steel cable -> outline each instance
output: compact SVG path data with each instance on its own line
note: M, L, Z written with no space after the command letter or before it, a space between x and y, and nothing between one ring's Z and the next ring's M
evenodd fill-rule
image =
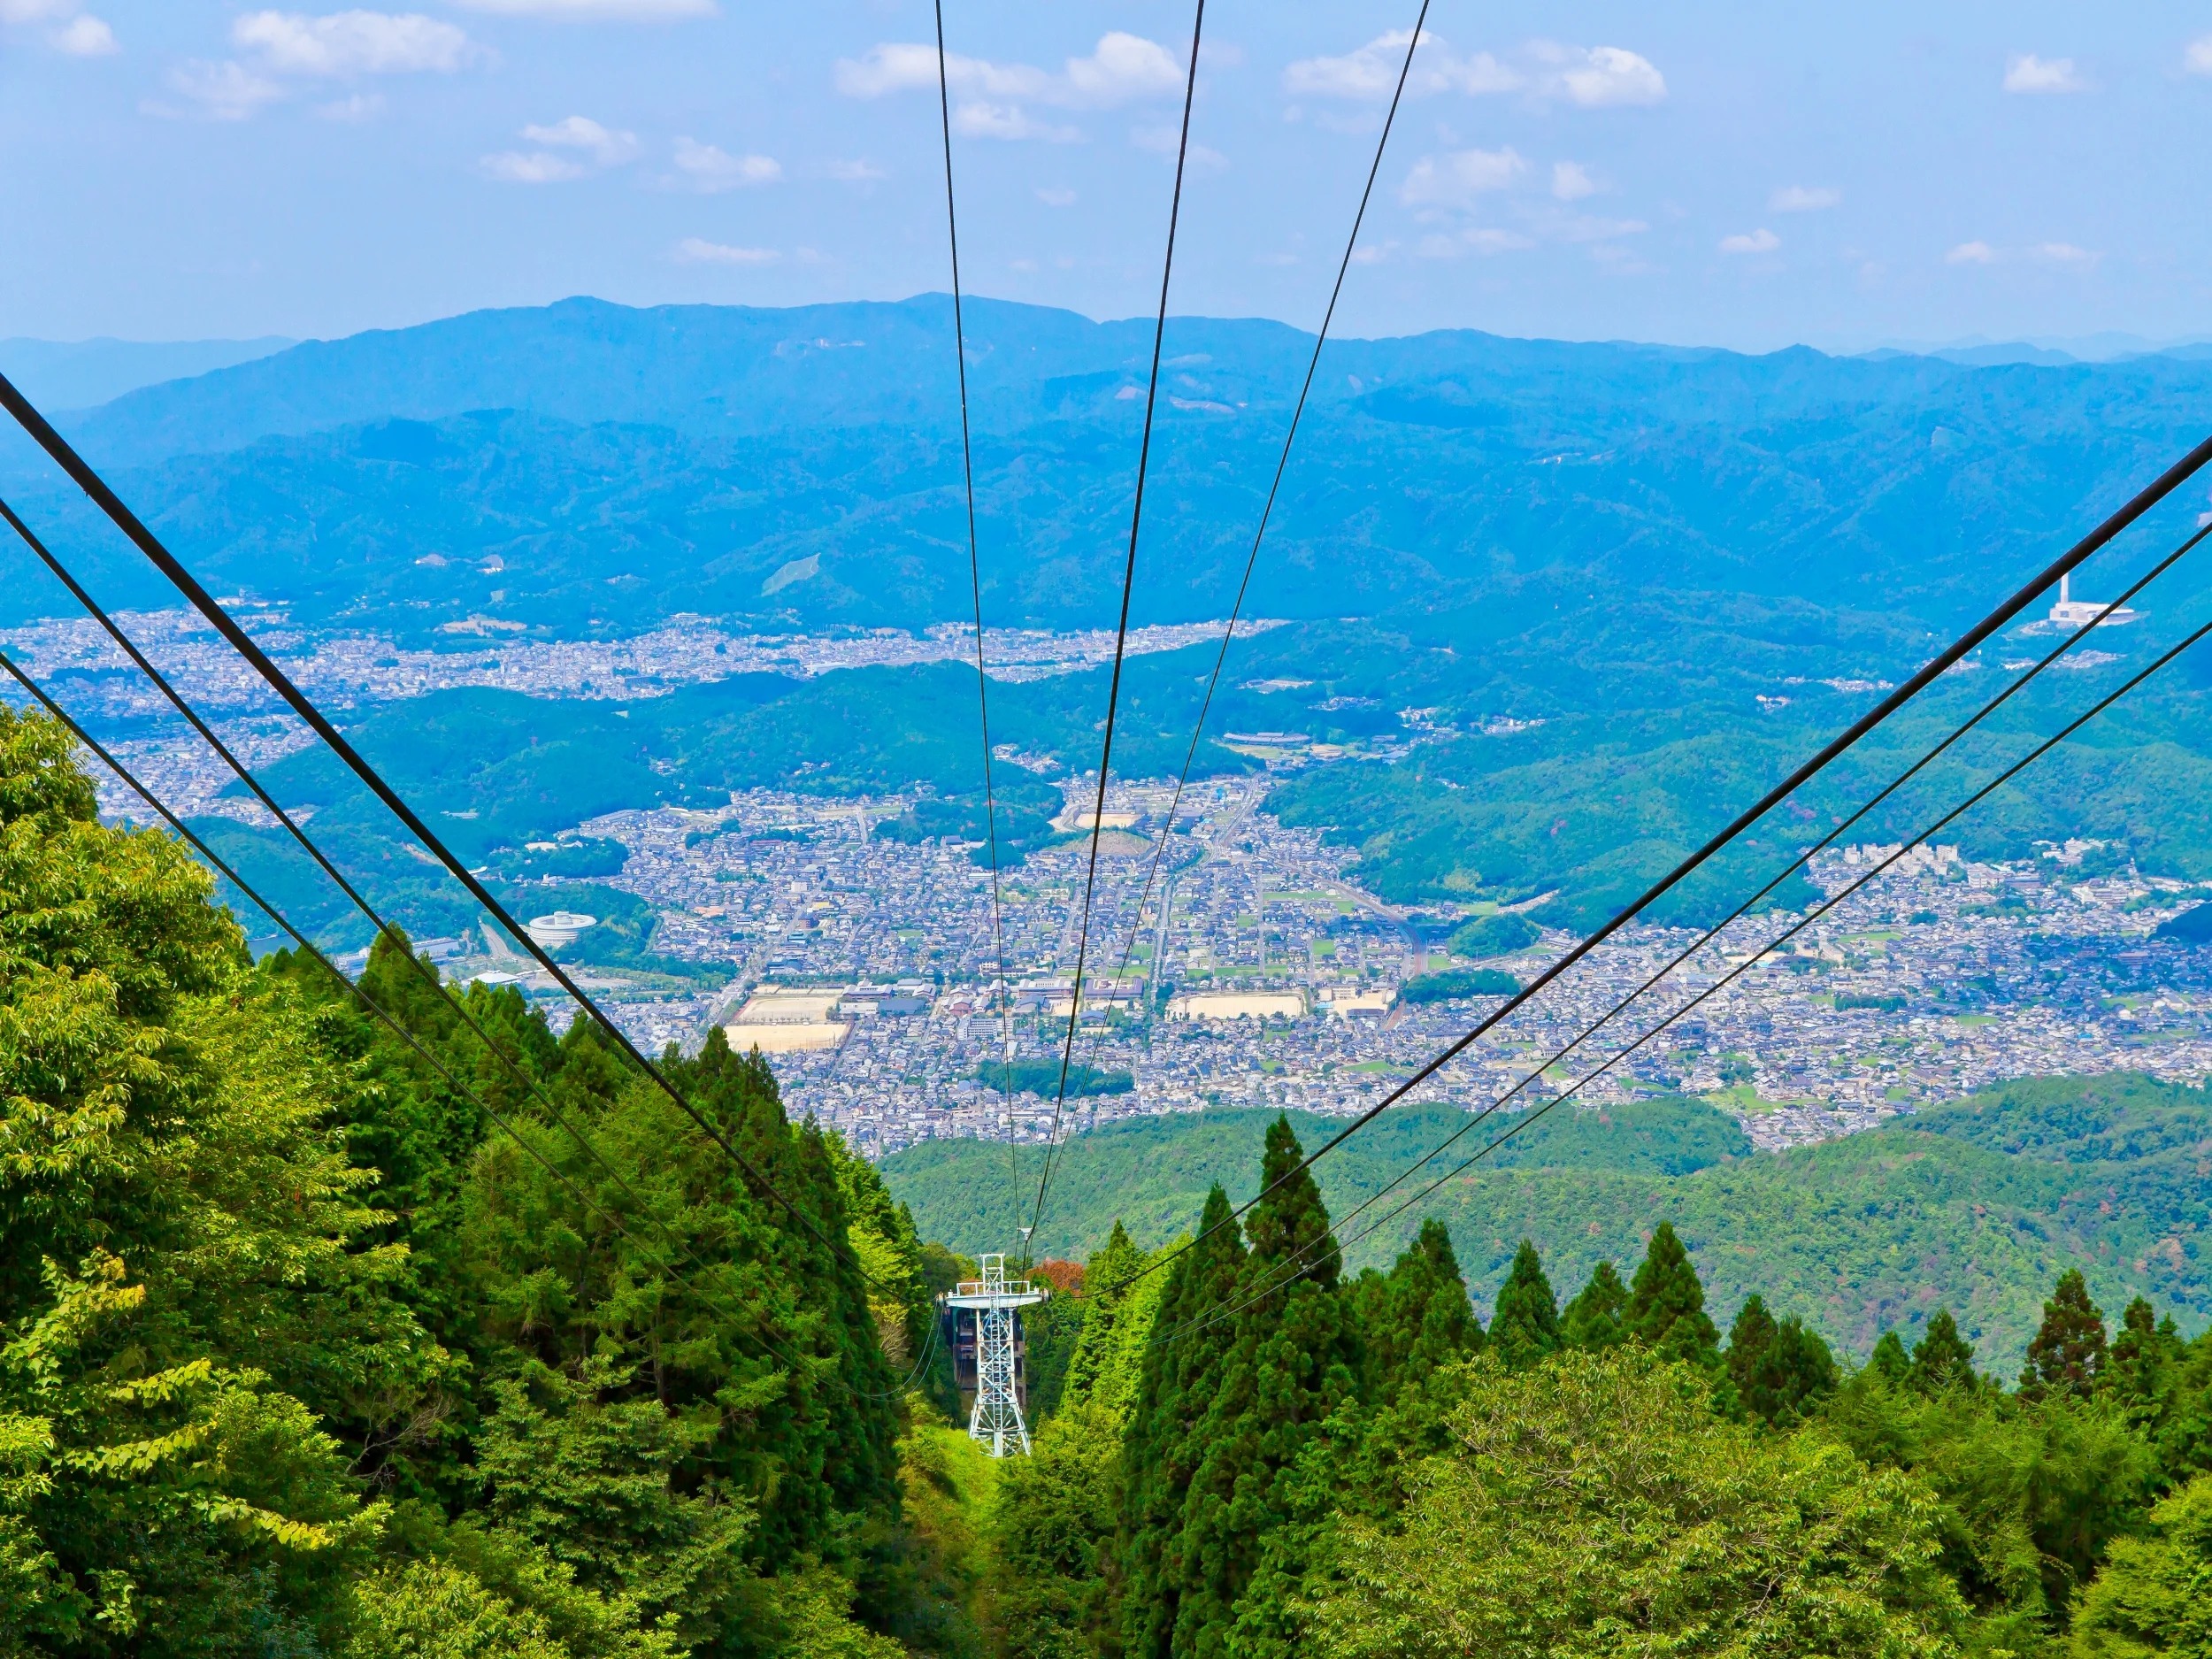
M733 1145L726 1134L702 1114L527 931L280 668L4 374L0 374L0 403L101 511L413 835L514 941L518 942L621 1050L752 1182L868 1282L887 1290L846 1246L841 1247Z
M1177 230L1188 151L1188 142L1203 21L1204 0L1197 0L1187 73L1187 86L1179 138L1171 211L1153 343L1132 514L1095 796L1071 996L1060 1062L1053 1116L1047 1139L1048 1148L1056 1141L1065 1098L1075 1033L1081 1010L1090 924L1127 634L1153 431ZM1025 1238L1033 1234L1041 1214L1051 1171L1048 1150Z

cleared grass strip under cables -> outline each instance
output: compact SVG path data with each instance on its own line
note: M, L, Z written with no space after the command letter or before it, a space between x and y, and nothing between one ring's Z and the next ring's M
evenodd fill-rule
M1071 997L1047 1147L1056 1141L1064 1108L1075 1033L1081 1010L1089 932L1135 571L1155 417L1165 325L1203 21L1204 0L1197 0L1187 72L1187 82L1143 423L1092 826ZM1033 1235L1043 1206L1051 1169L1048 1156L1025 1240Z
M941 115L960 417L966 533L971 578L982 766L987 810L987 844L989 864L992 930L1002 1038L998 1057L1006 1132L1010 1188L1018 1221L1022 1182L1012 1103L1011 1009L1008 995L999 850L995 833L995 799L981 600L968 384L965 373L964 297L960 264L942 0L933 0L941 99Z
M1124 1282L1132 1283L1163 1269L1317 1163L1409 1094L1784 802L2079 565L2147 512L2212 459L2212 437L2204 440L1908 679L1623 910L1582 940L1494 1010L1304 1158L1217 1225L1166 1253Z
M2212 633L2212 621L2202 625L1951 809L1802 917L1754 955L1734 967L1634 1041L1540 1106L1524 1114L1510 1128L1366 1227L1348 1242L1356 1243L1392 1221L1594 1081L1607 1073L1842 902L1894 865L1909 852L1952 823L2070 735ZM1295 1281L1319 1259L1317 1255L1274 1283L1232 1308L1170 1331L1161 1340L1170 1340L1185 1330L1202 1330L1217 1318L1228 1317ZM1332 1230L1327 1248L1340 1251L1346 1245L1335 1240ZM1431 1162L1433 1153L1414 1167Z
M599 1026L603 1033L755 1184L868 1283L888 1291L847 1246L841 1246L736 1148L726 1134L700 1112L511 914L229 613L151 532L4 375L0 375L0 403L104 513L430 853Z
M1146 906L1155 886L1231 647L1311 389L1394 122L1431 1L1422 1L1345 248L1298 394L1235 595L1165 817L1142 883L1115 977L1117 983L1124 982L1143 923ZM1057 1151L1056 1117L1054 1137L1047 1141L1046 1164L1048 1179Z
M710 1298L696 1283L679 1277L669 1260L657 1260L618 1214L589 1197L532 1141L364 989L348 980L320 948L206 843L173 810L98 741L27 671L0 650L0 668L35 699L93 756L144 802L218 874L261 910L341 987L424 1062L460 1097L476 1108L589 1213L597 1216L639 1250L643 1260L672 1286L723 1320L797 1377L804 1375L804 1366L745 1322L734 1310ZM629 1184L541 1094L555 1122L596 1160L682 1261L705 1272L710 1267L678 1240ZM850 1390L860 1398L889 1398L903 1393L926 1363L927 1350L899 1388L880 1391ZM833 1358L816 1356L817 1366L835 1366Z

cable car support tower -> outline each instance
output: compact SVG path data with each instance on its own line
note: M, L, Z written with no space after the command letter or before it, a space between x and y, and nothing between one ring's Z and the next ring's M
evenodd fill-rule
M947 1310L972 1313L976 1326L976 1392L969 1429L970 1436L993 1457L1003 1457L1012 1450L1026 1456L1031 1448L1023 1411L1018 1310L1045 1302L1048 1289L1026 1279L1007 1279L1004 1254L986 1254L978 1258L981 1279L963 1281L940 1299Z

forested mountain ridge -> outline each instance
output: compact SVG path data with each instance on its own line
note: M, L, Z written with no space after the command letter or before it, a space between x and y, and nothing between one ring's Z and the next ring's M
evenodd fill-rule
M1555 920L1585 926L1609 913L2212 427L2212 363L2176 356L2059 367L1508 340L1466 331L1330 344L1245 611L1294 622L1238 645L1212 729L1288 731L1397 761L1339 761L1289 782L1274 809L1356 849L1358 879L1399 903L1562 893ZM891 305L634 310L582 299L320 342L124 396L70 429L189 565L220 591L277 603L264 629L367 631L410 646L456 648L488 617L518 641L606 639L702 613L736 629L918 628L970 615L949 304L926 295ZM1115 614L1141 411L1144 327L983 301L971 341L980 578L986 626L1099 627ZM610 772L642 805L782 779L815 791L927 789L980 810L978 735L949 671L930 666L640 699ZM1221 618L1233 595L1310 337L1271 322L1174 319L1132 610L1137 624ZM2034 837L2105 839L2158 875L2212 877L2200 651L2011 785L1956 832L1978 856L2017 856ZM2137 602L2147 622L2100 634L2079 674L2054 674L1866 827L1885 839L1916 829L1939 786L1990 767L2160 649L2202 605L2200 567L2186 562ZM513 848L600 808L553 746L502 757L506 777L465 777L467 696L444 693L418 714L362 710L403 757L419 741L454 749L434 805ZM175 603L76 494L12 448L12 498L112 604ZM2047 646L2005 637L1801 803L1829 818L1887 780L1909 747L1993 691L2001 667ZM1203 646L1139 662L1118 771L1133 777L1178 766L1212 654ZM1104 671L1003 694L1004 735L1075 772L1094 764ZM2081 593L2107 594L2195 519L2194 485L2083 573ZM0 596L15 618L65 611L58 588L25 581ZM618 717L571 703L533 718L582 730ZM1763 859L1734 851L1706 885L1737 886ZM1201 776L1252 764L1206 742ZM450 920L426 904L400 913L434 932ZM1709 908L1695 888L1670 902L1685 916Z
M1486 1161L1346 1250L1353 1268L1386 1265L1432 1214L1449 1225L1478 1308L1484 1310L1521 1239L1532 1238L1563 1279L1580 1280L1600 1259L1624 1257L1663 1219L1683 1235L1717 1302L1730 1307L1754 1290L1861 1357L1888 1328L1917 1333L1938 1306L1948 1307L1990 1362L2008 1367L2025 1350L2046 1287L2064 1265L2079 1264L2108 1305L2147 1295L2195 1331L2212 1319L2212 1270L2203 1242L2212 1233L2212 1110L2201 1092L2124 1075L2108 1079L2024 1080L1818 1147L1754 1156L1724 1113L1686 1100L1565 1110L1537 1122ZM1141 1245L1158 1246L1188 1224L1208 1186L1218 1180L1239 1200L1251 1196L1255 1154L1271 1114L1212 1110L1120 1124L1071 1140L1058 1158L1036 1248L1071 1256L1098 1248L1118 1220ZM930 1237L995 1237L1011 1225L1002 1152L977 1143L933 1141L887 1158L883 1179ZM1460 1125L1455 1109L1394 1109L1333 1154L1315 1172L1332 1211L1350 1210ZM1368 1213L1363 1227L1451 1166L1432 1166ZM1334 1132L1335 1119L1294 1118L1309 1142Z
M583 299L352 337L136 392L78 418L72 434L199 571L234 589L288 598L306 622L346 611L406 626L493 602L530 624L641 626L678 611L792 615L803 624L957 620L966 611L949 303L932 295L895 304L634 310ZM1762 595L1949 625L2035 546L2083 527L2212 425L2212 364L2155 357L2102 366L1970 368L1925 358L1866 359L1530 341L1461 332L1330 344L1252 599L1261 614L1341 618L1548 570L1624 588ZM1139 432L1144 327L982 301L972 315L971 371L987 611L1002 626L1095 623L1117 584L1111 526L1125 518ZM1233 585L1310 339L1279 324L1173 319L1139 621L1219 616ZM811 555L818 573L764 595L765 579Z

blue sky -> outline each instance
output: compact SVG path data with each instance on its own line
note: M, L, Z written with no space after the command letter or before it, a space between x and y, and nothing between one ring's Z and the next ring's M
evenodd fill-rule
M277 9L190 0L0 0L1 337L325 335L587 292L625 302L796 303L941 289L947 274L929 6L903 0L789 6L716 0L417 0L415 6ZM1350 333L1470 326L1507 334L1778 347L2129 333L2160 340L2212 335L2212 242L2201 157L2212 124L2212 4L1541 5L1436 0L1342 315ZM1184 4L948 0L967 279L975 291L1115 317L1148 310L1156 284L1191 12ZM1317 321L1414 6L1218 0L1208 11L1175 309Z

